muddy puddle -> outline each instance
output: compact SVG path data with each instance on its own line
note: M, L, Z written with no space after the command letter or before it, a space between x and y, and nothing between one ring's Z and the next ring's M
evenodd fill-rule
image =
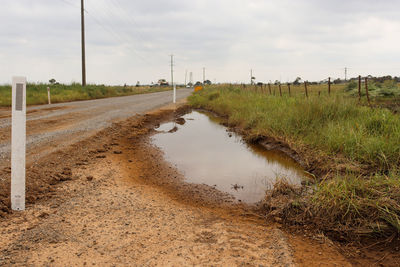
M152 142L164 151L166 160L176 166L179 171L185 176L186 182L210 185L221 191L231 194L239 201L251 204L258 202L264 198L266 190L271 188L277 179L284 179L293 184L300 184L306 175L302 168L292 159L277 151L268 151L260 146L245 143L239 135L228 131L226 127L219 124L219 118L207 113L193 111L174 122L166 123L157 128L158 133L152 137Z

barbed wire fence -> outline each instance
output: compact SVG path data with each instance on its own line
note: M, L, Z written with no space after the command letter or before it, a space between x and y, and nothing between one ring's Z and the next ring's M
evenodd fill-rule
M275 96L278 95L282 97L286 96L291 97L299 93L303 94L305 98L309 98L311 94L316 94L320 97L323 93L329 97L333 95L333 86L337 86L339 84L335 81L332 82L332 77L328 77L317 82L299 81L291 83L289 82L285 83L277 82L273 83L271 82L267 83L263 83L259 82L252 85L242 83L240 85L243 90L248 90L262 93ZM360 103L364 94L369 105L371 105L371 99L369 89L370 81L376 79L370 76L363 76L359 75L359 76L345 81L344 84L341 80L342 90L351 82L356 82L357 94ZM311 91L311 86L317 87L317 90Z

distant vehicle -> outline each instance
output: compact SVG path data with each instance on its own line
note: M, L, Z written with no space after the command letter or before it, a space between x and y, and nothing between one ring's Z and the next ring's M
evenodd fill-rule
M203 84L199 81L198 81L194 84L195 88L197 86L201 86Z
M169 83L164 79L159 79L158 84L160 86L169 86Z

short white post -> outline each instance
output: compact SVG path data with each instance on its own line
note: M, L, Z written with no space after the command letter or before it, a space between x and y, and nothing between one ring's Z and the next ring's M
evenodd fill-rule
M174 85L173 88L173 103L176 103L176 85Z
M12 137L11 141L12 145L11 152L11 209L19 211L25 210L25 165L26 143L26 77L13 77L12 86Z
M49 106L51 103L50 89L50 87L47 87L48 101Z

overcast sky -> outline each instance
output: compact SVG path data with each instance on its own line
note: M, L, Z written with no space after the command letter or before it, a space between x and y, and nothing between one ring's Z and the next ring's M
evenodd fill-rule
M394 0L268 0L86 0L87 78L89 83L122 84L148 83L163 78L170 80L169 55L175 54L175 79L179 82L184 82L186 70L193 73L193 81L202 80L202 68L206 67L206 77L212 81L223 82L249 82L251 68L258 81L280 80L284 82L292 81L298 76L308 80L321 80L329 77L344 77L344 68L349 67L349 76L390 74L400 76L400 0ZM81 82L80 13L80 0L0 0L0 83L10 83L12 75L25 75L30 82L48 81L51 77L63 83Z

